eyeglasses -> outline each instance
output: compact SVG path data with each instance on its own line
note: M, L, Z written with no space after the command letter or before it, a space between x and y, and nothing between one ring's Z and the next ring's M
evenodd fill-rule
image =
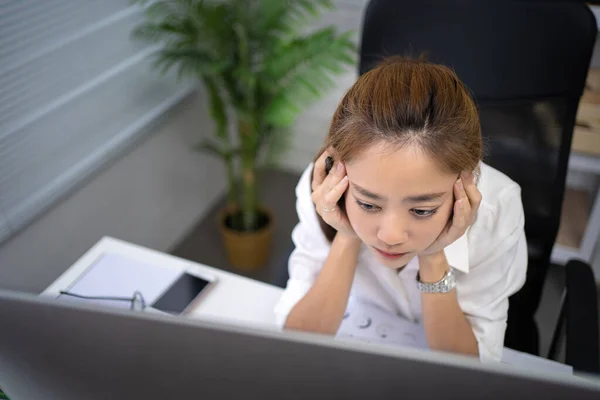
M134 292L132 297L124 297L102 296L89 296L77 294L66 291L60 291L60 294L77 298L89 300L96 300L119 301L126 301L131 303L130 309L136 311L143 311L146 307L146 303L144 298L140 291L134 291Z

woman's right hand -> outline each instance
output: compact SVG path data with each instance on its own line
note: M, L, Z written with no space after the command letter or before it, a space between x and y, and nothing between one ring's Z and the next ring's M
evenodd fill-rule
M326 171L326 158L331 156L331 152L327 149L315 163L314 167L312 182L312 194L311 196L317 212L326 223L335 229L338 233L349 237L356 238L356 234L350 224L346 213L338 207L338 202L343 196L349 185L344 164L340 161L335 164L328 175Z

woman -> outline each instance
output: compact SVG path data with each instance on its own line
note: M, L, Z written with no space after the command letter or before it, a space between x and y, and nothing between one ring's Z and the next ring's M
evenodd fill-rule
M285 291L275 310L279 323L287 329L335 334L340 326L350 295L362 298L411 320L423 322L429 348L479 356L483 361L501 359L508 307L508 297L524 285L527 255L520 187L506 176L482 162L482 138L476 107L467 90L454 73L445 66L393 57L360 77L342 100L335 112L323 150L317 160L306 169L296 188L299 223L291 234L296 248L289 260L290 278ZM326 173L326 163L334 163L330 173Z

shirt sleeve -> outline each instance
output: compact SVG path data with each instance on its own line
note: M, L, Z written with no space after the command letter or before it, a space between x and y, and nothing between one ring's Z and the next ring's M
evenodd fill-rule
M285 290L275 307L276 324L282 329L290 312L293 308L306 294L314 283L329 253L330 245L320 227L316 211L312 202L310 185L312 173L312 163L302 175L296 188L296 206L299 222L292 231L292 238L295 248L290 256L288 263L289 279Z
M525 282L527 265L527 247L524 230L524 216L519 187L515 184L498 195L498 201L492 205L488 204L482 205L491 208L477 215L478 221L471 226L469 233L469 254L470 266L469 273L458 277L457 284L457 294L460 307L471 325L478 344L480 360L484 362L493 361L501 361L510 296L519 290Z

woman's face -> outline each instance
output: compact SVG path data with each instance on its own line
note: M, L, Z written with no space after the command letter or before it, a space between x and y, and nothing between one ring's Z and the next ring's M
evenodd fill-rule
M372 146L346 164L349 187L345 195L345 205L349 220L358 237L368 246L382 264L392 268L399 268L405 265L415 256L430 246L444 229L450 218L454 202L453 187L459 175L443 172L417 147L409 146L398 149L382 143Z

